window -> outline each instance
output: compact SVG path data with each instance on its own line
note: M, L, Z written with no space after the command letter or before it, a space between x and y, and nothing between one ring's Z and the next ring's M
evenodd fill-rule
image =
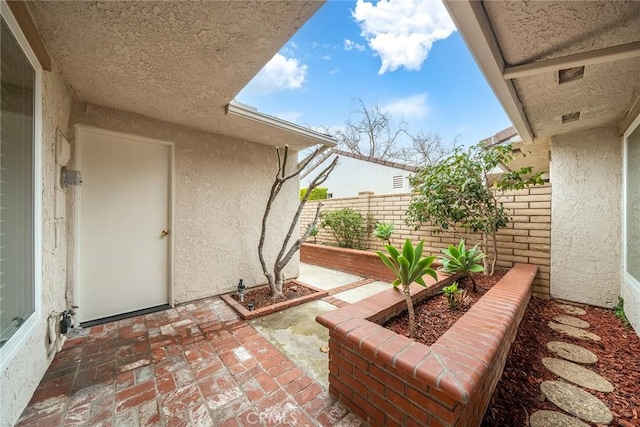
M627 277L636 283L640 283L640 124L638 124L632 132L626 138L625 156L626 160L625 181L625 268Z
M393 176L393 189L402 189L403 187L403 176L401 175L397 175L399 176Z
M0 34L1 83L0 118L0 355L3 363L11 359L38 322L40 303L39 297L41 256L40 239L41 202L40 165L40 101L40 67L7 7L3 1Z

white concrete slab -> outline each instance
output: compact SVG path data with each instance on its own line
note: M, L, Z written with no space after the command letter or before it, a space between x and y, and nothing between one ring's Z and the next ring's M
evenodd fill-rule
M320 314L336 309L336 307L321 300L317 300L287 309L283 311L249 321L252 326L284 354L324 387L328 389L328 354L321 351L320 347L328 347L329 334L327 329L316 322L315 317Z
M392 288L392 284L384 282L377 281L366 285L362 286L333 295L336 298L349 303L354 303L375 294L388 289Z
M362 277L313 265L302 263L300 265L300 275L298 279L302 282L313 286L320 289L327 290L333 289L351 283L364 279Z

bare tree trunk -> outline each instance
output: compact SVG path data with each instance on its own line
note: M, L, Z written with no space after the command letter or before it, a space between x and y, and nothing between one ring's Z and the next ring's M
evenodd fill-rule
M498 254L496 236L496 231L495 228L492 232L493 255L493 257L491 265L490 275L494 274L497 261Z
M409 329L408 338L415 338L415 315L413 303L410 293L410 286L403 286L403 292L408 311L409 319Z
M482 239L483 251L486 255L488 248L488 238L487 234L483 232L482 235ZM486 256L483 259L484 275L488 275L488 270L489 272L488 265L488 260Z
M276 148L278 160L278 168L263 215L261 229L261 234L258 247L259 260L264 274L268 281L272 298L276 298L282 295L284 280L283 270L305 240L309 237L312 228L316 226L318 220L321 203L318 204L314 220L309 226L303 235L287 250L287 246L299 222L299 218L312 190L324 182L337 164L338 156L310 182L305 195L301 201L282 244L279 252L275 258L272 271L268 271L264 255L264 245L266 237L266 225L274 201L285 183L289 180L299 175L302 171L320 151L316 150L313 154L304 159L292 173L286 175L286 167L288 156L288 146L285 147L284 157L281 157L279 148Z

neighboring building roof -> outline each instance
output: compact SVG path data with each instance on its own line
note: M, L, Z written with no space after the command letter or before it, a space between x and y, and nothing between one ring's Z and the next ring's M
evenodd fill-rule
M356 159L372 163L412 172L416 172L416 167L411 165L400 163L362 155L350 152L334 149L331 154L336 154L340 156L350 157Z
M480 141L481 144L485 144L490 147L496 145L507 143L516 143L523 142L514 126L512 126L507 128L500 131L494 135L490 137L484 139Z

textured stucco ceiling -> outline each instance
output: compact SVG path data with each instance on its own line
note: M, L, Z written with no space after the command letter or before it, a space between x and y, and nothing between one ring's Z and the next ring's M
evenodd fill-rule
M487 1L483 3L504 58L508 66L534 62L640 41L640 2L636 1ZM606 125L617 126L624 117L633 102L640 94L640 57L586 66L583 79L559 85L557 71L514 79L517 95L522 103L528 120L536 137L542 137ZM562 124L561 115L581 111L580 121Z
M208 131L232 135L262 143L275 144L285 137L300 138L267 128L262 124L225 116L224 108L323 3L319 1L279 1L222 1L176 2L121 1L115 2L55 1L38 1L30 3L30 8L50 53L66 81L72 86L80 100L86 101ZM295 145L304 141L291 141Z

